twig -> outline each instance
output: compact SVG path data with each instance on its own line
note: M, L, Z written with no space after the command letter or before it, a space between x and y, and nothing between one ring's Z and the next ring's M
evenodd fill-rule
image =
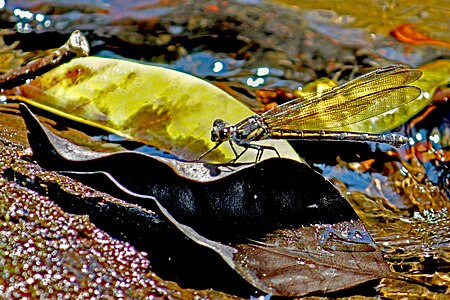
M0 89L3 90L12 88L23 84L35 78L64 63L69 61L75 57L87 56L89 53L89 45L83 34L79 30L75 30L71 35L67 42L61 47L40 59L37 60L25 66L7 73L0 75Z

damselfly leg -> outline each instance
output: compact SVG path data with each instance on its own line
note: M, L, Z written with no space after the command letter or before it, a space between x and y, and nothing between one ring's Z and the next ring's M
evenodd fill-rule
M244 148L239 154L238 154L234 147L232 142L230 140L230 145L235 155L235 158L230 161L230 163L234 163L246 153L248 149L255 149L257 152L255 160L255 162L259 162L261 159L265 150L270 150L275 152L280 159L281 157L278 151L275 147L267 145L256 144L250 143L242 143L238 145Z

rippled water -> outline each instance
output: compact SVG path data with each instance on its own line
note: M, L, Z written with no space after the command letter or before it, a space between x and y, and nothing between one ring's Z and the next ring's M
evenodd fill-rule
M3 36L8 45L14 40L21 40L17 47L27 53L60 45L61 35L79 28L89 33L93 55L134 60L168 67L208 79L225 88L257 112L268 108L262 99L266 89L280 89L275 100L281 102L297 89L307 83L324 76L343 82L353 77L357 71L394 62L401 62L418 67L437 59L450 59L450 50L444 46L450 41L449 25L450 11L442 2L404 1L383 2L379 1L293 1L283 0L274 4L257 1L218 1L204 2L176 1L88 2L75 5L67 1L42 2L28 1L6 2L2 18L3 26L14 29ZM422 113L415 123L406 125L401 129L415 139L416 144L398 152L381 147L336 145L330 148L319 145L298 146L300 153L318 170L335 183L352 204L377 244L381 248L393 270L425 282L444 287L450 285L450 265L449 168L450 112L448 104L443 101L430 105L435 109L430 113ZM409 44L400 42L389 34L401 24L415 23L420 33L439 43ZM414 288L406 284L402 286L391 285L380 289L383 296L394 297ZM2 69L15 68L14 57L2 63ZM433 297L444 292L421 290L422 295Z

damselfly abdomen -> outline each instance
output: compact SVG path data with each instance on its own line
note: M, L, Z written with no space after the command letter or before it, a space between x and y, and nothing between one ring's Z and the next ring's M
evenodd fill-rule
M378 134L342 131L342 128L382 114L397 108L417 98L421 93L420 88L407 85L418 79L422 74L420 70L401 65L390 65L375 70L339 86L317 93L294 99L276 107L260 115L254 115L234 125L229 124L218 118L214 123L211 138L216 144L213 148L201 155L200 159L215 149L224 142L229 141L237 160L249 147L258 150L256 158L257 162L261 157L264 149L277 150L271 147L255 144L255 141L268 139L306 140L349 141L386 143L398 147L406 143L408 139L402 135L394 134ZM239 155L234 147L233 143L245 148Z

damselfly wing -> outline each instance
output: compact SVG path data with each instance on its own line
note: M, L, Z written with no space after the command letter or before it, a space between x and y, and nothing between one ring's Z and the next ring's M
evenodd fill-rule
M260 159L264 149L277 150L271 147L259 145L253 142L266 139L307 140L324 140L333 141L338 140L357 141L362 142L366 141L391 144L398 147L409 141L406 137L396 134L378 134L343 131L344 127L372 118L397 108L416 99L422 93L418 87L407 85L418 79L422 74L420 70L401 65L390 65L375 70L339 86L317 93L294 99L276 107L260 115L254 115L234 125L229 124L218 118L214 123L211 138L216 144L213 148L201 155L199 159L212 151L224 142L229 141L237 160L249 147L258 150L256 161ZM232 144L234 144L245 148L239 155Z

